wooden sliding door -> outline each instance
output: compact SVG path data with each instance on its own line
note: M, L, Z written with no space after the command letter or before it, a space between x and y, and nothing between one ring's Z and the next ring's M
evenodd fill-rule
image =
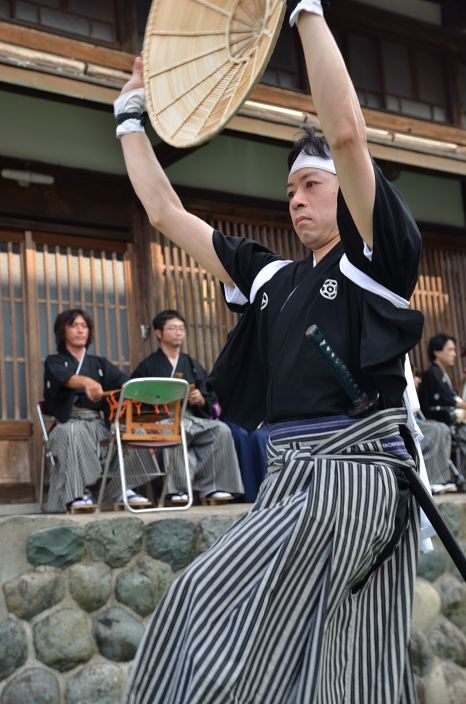
M2 334L0 345L0 503L17 501L29 503L36 500L38 483L39 453L41 442L40 430L35 415L35 405L42 396L43 359L56 350L53 327L56 315L66 308L82 308L93 318L95 327L92 352L106 357L123 370L130 372L130 353L131 325L135 315L130 310L131 274L126 244L27 232L0 233L0 327Z

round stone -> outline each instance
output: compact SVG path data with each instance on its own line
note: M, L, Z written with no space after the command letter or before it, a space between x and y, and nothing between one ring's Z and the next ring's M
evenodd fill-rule
M145 542L145 548L148 554L153 558L169 564L174 571L176 571L187 566L194 558L196 554L195 549L195 527L193 523L186 519L165 519L149 524L146 529Z
M17 669L25 664L28 656L28 650L25 630L21 623L13 616L0 623L0 680L6 679Z
M434 550L426 553L420 553L417 572L418 576L428 581L433 582L443 574L446 570L447 558L444 549L436 547Z
M438 664L432 671L424 681L425 687L425 704L458 704L461 702L466 702L466 672L455 664L450 662L444 662Z
M65 584L62 572L58 569L46 567L40 567L33 571L22 575L4 584L3 588L8 609L21 619L29 620L36 615L60 602L65 597Z
M413 613L412 624L419 630L424 633L428 633L440 612L441 608L441 601L440 596L436 589L428 582L419 578L416 581L413 608Z
M118 519L99 520L87 525L86 535L88 555L90 559L105 562L113 568L125 566L142 548L143 532L143 523L140 519L125 517Z
M460 581L452 575L444 574L438 581L436 585L440 592L442 603L442 613L466 634L466 584Z
M118 662L125 662L133 659L144 632L144 627L142 623L118 607L112 607L101 613L94 619L93 632L100 653L105 657L110 660Z
M100 664L93 666L86 666L67 682L65 696L65 704L115 704L121 701L120 682L119 670L117 666L109 664Z
M200 551L204 551L208 549L235 523L237 519L214 515L203 519L200 524L200 536L199 543Z
M33 628L34 642L37 658L42 662L60 671L67 671L89 660L95 652L96 648L95 643L92 637L89 619L84 612L78 609L65 608L54 612L36 623Z
M58 527L42 529L31 534L28 541L27 548L27 559L33 565L48 565L58 567L64 567L80 560L83 554L84 534L82 530L75 526L58 526Z
M11 679L5 687L0 700L0 704L60 704L60 694L58 680L51 672L43 668L30 668L23 671Z
M89 612L99 609L106 603L111 594L112 588L112 571L110 567L104 563L94 562L88 563L81 563L71 566L68 571L69 585L70 594L80 607L86 611Z
M146 616L152 612L172 582L174 575L170 567L165 563L147 558L138 561L133 567L121 573L118 577L116 583L116 596L118 600L142 616Z
M445 618L441 616L433 626L428 638L433 651L440 659L453 661L458 665L462 667L466 667L466 638L457 627Z

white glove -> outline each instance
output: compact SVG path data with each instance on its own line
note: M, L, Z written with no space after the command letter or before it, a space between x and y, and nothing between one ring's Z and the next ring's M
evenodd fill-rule
M144 131L145 122L147 117L145 97L143 88L139 88L120 95L114 102L114 114L117 121L123 119L117 126L116 132L116 136L120 137L125 134L138 131Z
M323 10L321 0L301 0L292 12L289 19L289 24L292 28L296 23L298 19L300 12L304 11L323 16Z

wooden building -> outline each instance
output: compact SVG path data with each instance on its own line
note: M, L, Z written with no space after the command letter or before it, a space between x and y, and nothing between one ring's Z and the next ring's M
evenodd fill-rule
M37 500L40 435L34 409L42 393L42 360L55 349L52 328L55 315L65 307L83 306L96 322L95 351L128 370L155 347L149 328L155 312L165 307L177 307L189 320L188 350L210 368L236 318L223 305L218 283L191 259L150 228L126 178L119 145L114 136L112 103L131 69L133 56L140 49L150 0L0 0L0 352L0 503L5 511L30 509ZM425 338L440 330L449 331L463 348L466 343L466 6L463 0L334 0L327 16L346 59L364 109L371 152L407 198L421 228L424 244L421 277L412 303L426 314ZM186 205L228 234L246 233L291 258L305 254L291 229L285 199L286 154L302 122L317 123L296 34L285 27L260 84L222 134L198 149L174 150L151 133L155 151ZM427 363L424 344L412 356L418 370ZM456 384L461 380L462 366L460 357L455 372Z

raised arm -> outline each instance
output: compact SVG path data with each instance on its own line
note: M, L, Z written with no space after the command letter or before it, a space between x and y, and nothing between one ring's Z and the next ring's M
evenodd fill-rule
M307 7L312 11L301 11L298 16L297 27L303 47L312 96L321 127L331 149L341 190L353 219L362 238L371 249L373 244L373 226L372 222L375 197L375 178L366 140L366 126L356 93L339 49L323 16L314 13L313 9L319 11L320 2L316 0L306 0L302 3L288 2L288 6Z
M196 216L186 211L159 163L155 155L149 140L143 131L136 131L120 136L127 171L133 187L145 210L151 224L198 261L204 268L225 283L232 283L216 254L212 242L212 227ZM132 77L122 90L122 95L143 87L142 70L142 58L136 57Z

